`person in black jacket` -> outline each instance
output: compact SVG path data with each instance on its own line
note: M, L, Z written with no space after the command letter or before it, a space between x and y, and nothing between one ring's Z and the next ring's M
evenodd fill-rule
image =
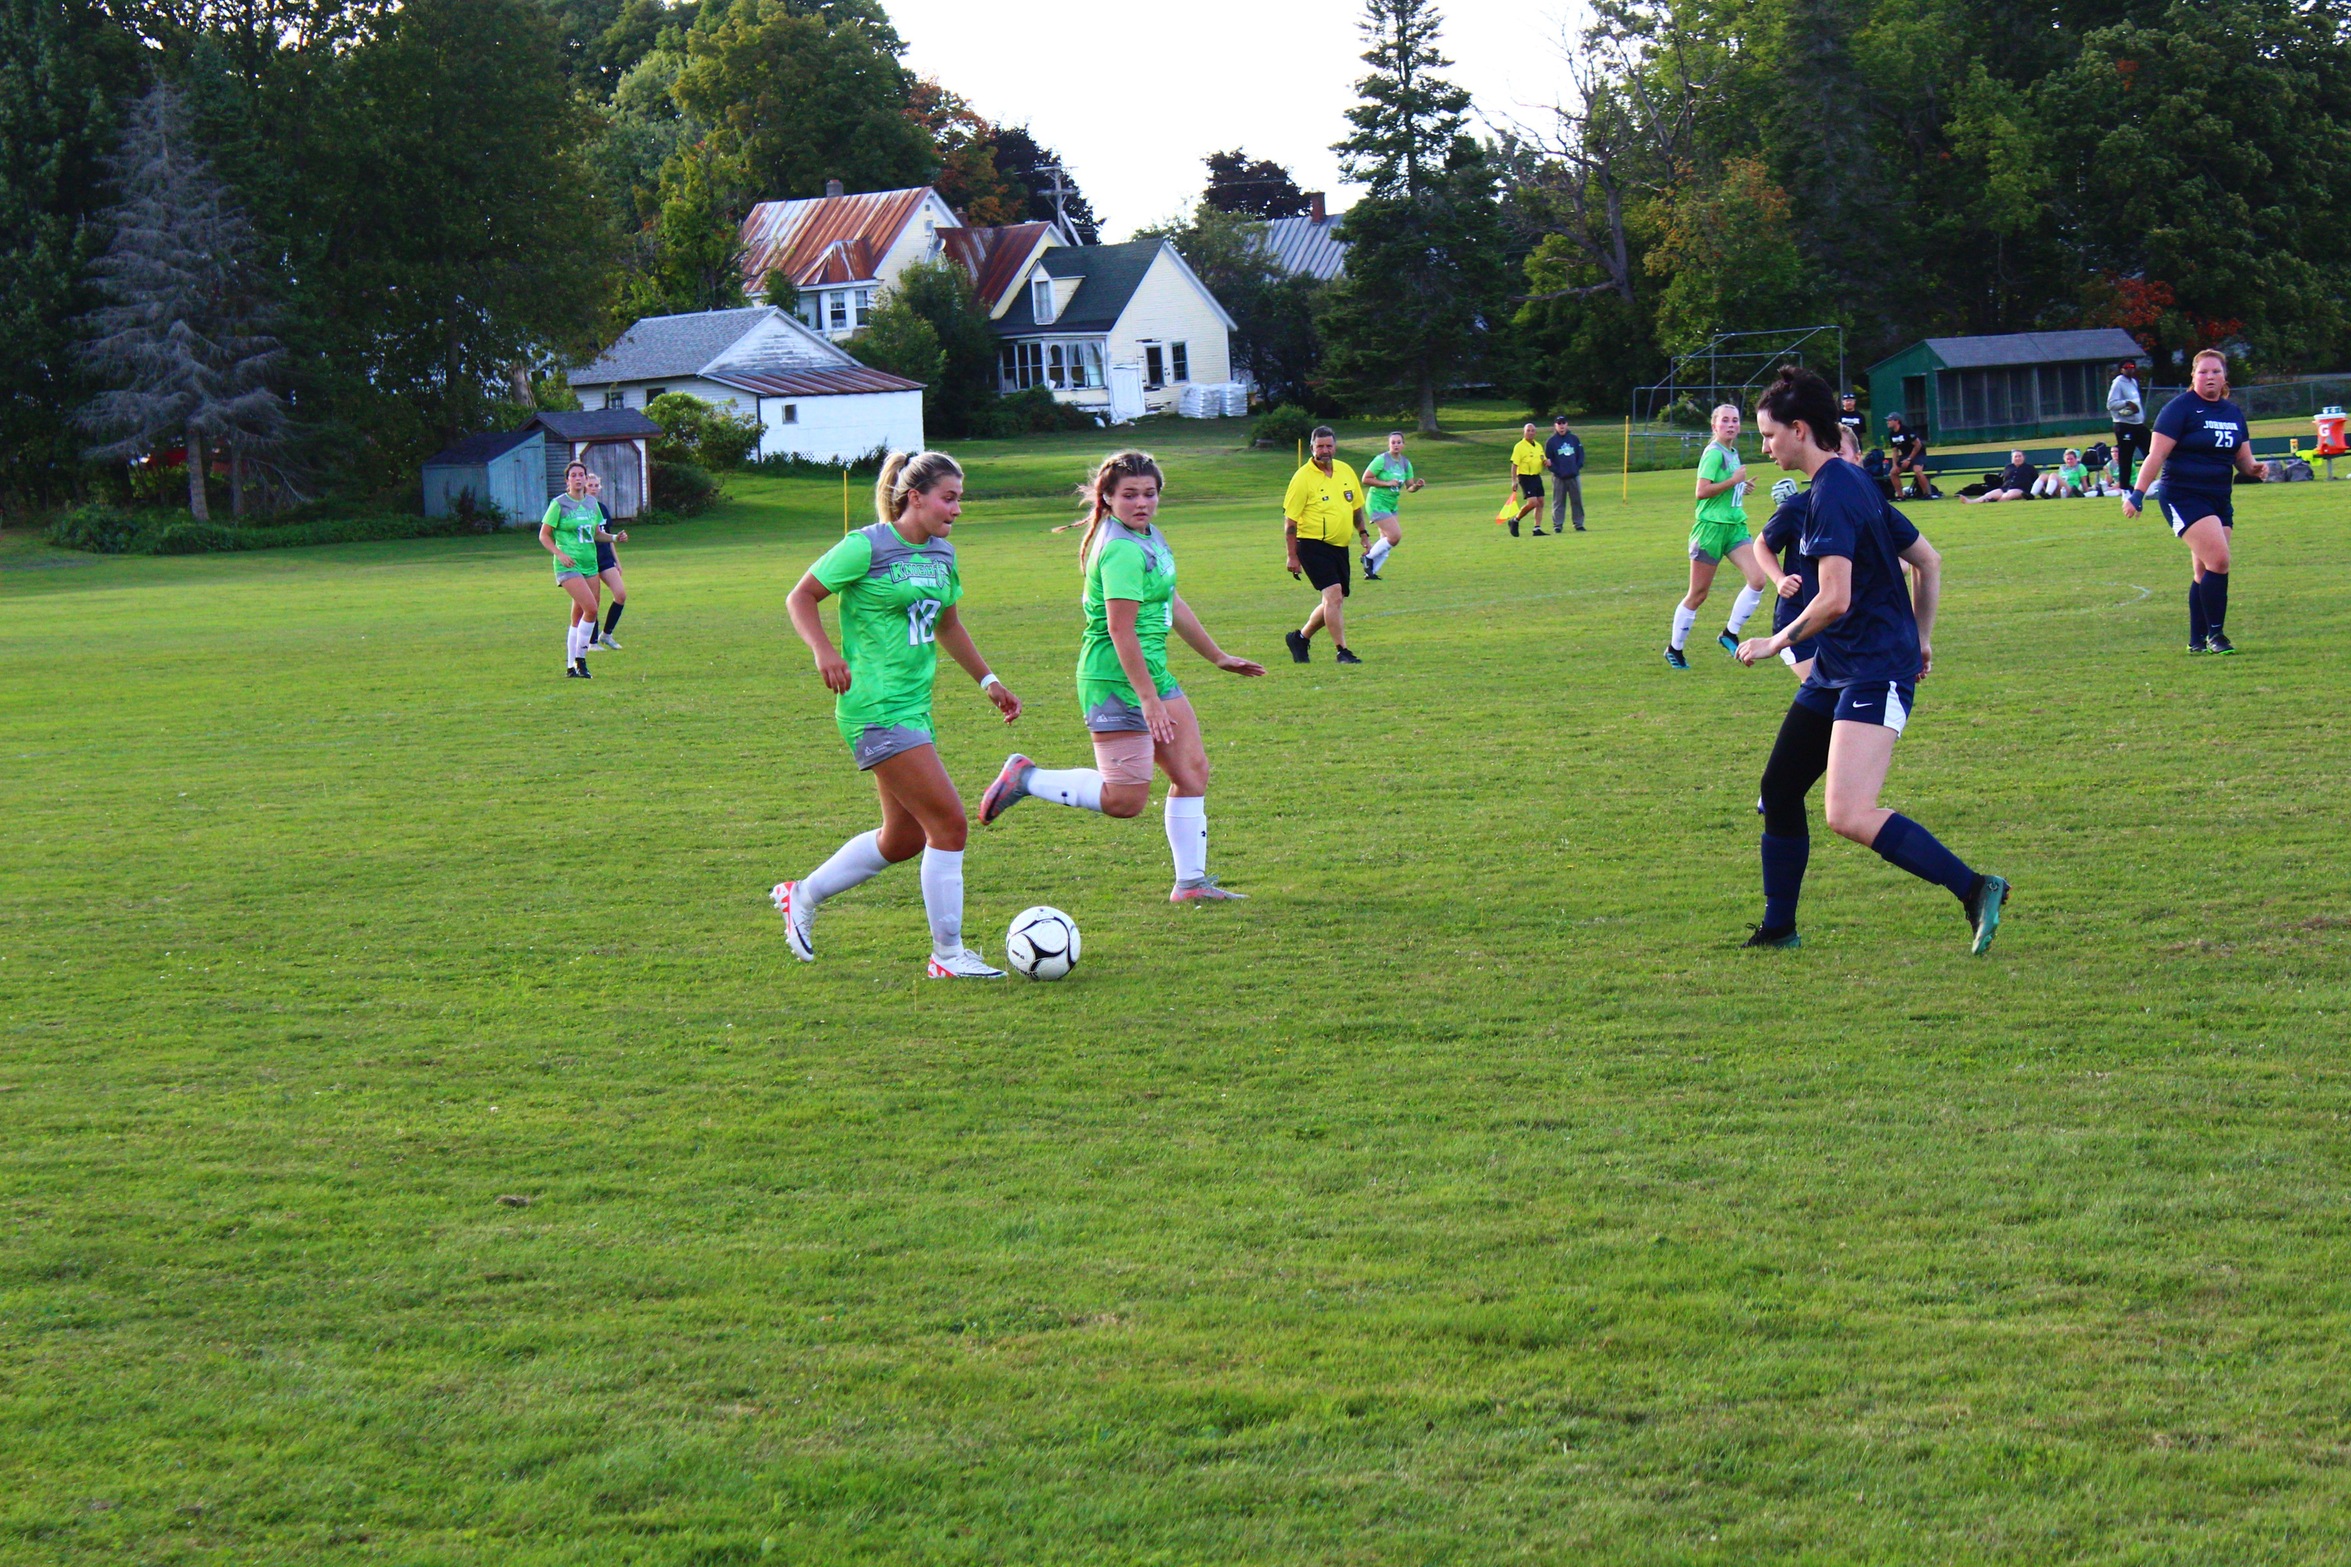
M1565 414L1554 415L1552 431L1544 446L1545 463L1556 482L1552 505L1552 521L1554 534L1566 532L1563 520L1572 513L1574 531L1586 531L1584 508L1580 492L1580 472L1585 460L1584 444L1570 429Z
M1962 496L1963 502L1978 503L2022 500L2029 498L2038 473L2036 468L2026 460L2026 452L2018 449L2011 452L2008 464L1994 483L1979 496Z

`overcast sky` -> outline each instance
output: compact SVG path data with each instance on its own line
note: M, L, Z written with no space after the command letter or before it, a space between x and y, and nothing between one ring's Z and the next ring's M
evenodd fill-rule
M1304 188L1329 190L1334 211L1350 202L1329 146L1344 135L1353 82L1362 74L1359 0L995 0L884 0L917 72L939 78L992 121L1029 125L1040 143L1056 148L1104 222L1105 239L1124 239L1135 227L1188 211L1205 183L1205 155L1236 146L1288 165ZM1561 21L1573 0L1445 0L1443 50L1455 63L1450 73L1489 115L1527 119L1559 95Z

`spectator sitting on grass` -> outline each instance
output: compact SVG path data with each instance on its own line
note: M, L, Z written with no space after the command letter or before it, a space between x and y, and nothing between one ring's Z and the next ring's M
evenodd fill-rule
M1968 503L1983 503L2022 500L2030 497L2038 472L2026 459L2026 453L2019 449L2011 451L2009 462L1996 481L1981 495L1961 498Z
M2080 452L2074 449L2065 449L2059 467L2036 478L2032 491L2034 498L2082 497L2087 494L2090 478Z

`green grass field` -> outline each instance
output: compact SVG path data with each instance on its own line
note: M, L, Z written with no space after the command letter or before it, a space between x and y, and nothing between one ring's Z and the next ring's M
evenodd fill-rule
M1226 452L1223 429L1159 431L1186 594L1226 644L1275 666L1262 682L1183 665L1215 758L1212 867L1250 903L1171 909L1161 829L1027 804L972 842L969 923L991 948L1017 908L1048 900L1082 922L1087 961L1064 985L931 985L915 875L903 868L826 908L815 967L791 961L764 893L875 819L781 600L840 524L837 486L743 479L722 509L626 547L635 603L591 684L559 677L562 601L530 539L444 540L193 559L64 560L18 536L0 550L0 733L10 781L0 919L0 1561L32 1563L2341 1562L2351 1533L2351 921L2344 900L2351 616L2338 572L2351 486L2241 492L2231 661L2183 657L2185 552L2108 502L1913 510L1948 562L1945 620L1886 799L2019 888L1994 955L1970 960L1951 899L1820 833L1799 954L1735 950L1758 909L1754 788L1791 683L1697 645L1682 676L1656 654L1685 574L1686 474L1595 483L1591 534L1515 542L1489 523L1505 430L1432 446L1389 582L1358 586L1350 621L1363 669L1280 658L1309 595L1278 568L1281 454ZM1098 441L972 448L965 618L1031 710L1010 735L959 675L941 681L941 752L973 802L1011 743L1066 766L1087 755L1070 688L1079 586L1060 501Z

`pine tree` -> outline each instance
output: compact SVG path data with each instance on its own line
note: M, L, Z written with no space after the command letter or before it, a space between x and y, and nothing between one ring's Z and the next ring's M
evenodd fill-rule
M1442 20L1431 0L1366 0L1362 30L1372 46L1362 56L1372 71L1356 84L1362 101L1347 113L1355 132L1335 147L1347 177L1366 186L1368 194L1347 213L1342 232L1350 247L1346 273L1325 317L1325 376L1342 400L1359 406L1411 399L1423 433L1436 432L1436 394L1480 359L1488 323L1501 319L1510 275L1509 243L1494 196L1494 173L1482 148L1463 132L1470 95L1437 74L1451 63L1435 47Z
M158 83L132 106L121 146L107 162L119 199L104 215L113 232L111 244L89 267L91 287L106 303L84 318L83 365L103 390L80 410L77 423L100 441L85 453L91 460L138 458L175 437L185 438L191 514L209 521L205 490L208 450L217 442L229 455L237 509L242 511L245 464L282 446L286 431L285 405L270 383L285 354L272 332L278 313L259 288L253 228L197 147L185 107L169 84Z

